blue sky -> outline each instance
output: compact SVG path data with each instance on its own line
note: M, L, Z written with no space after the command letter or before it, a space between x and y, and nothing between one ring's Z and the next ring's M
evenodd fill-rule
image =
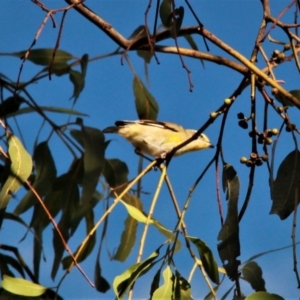
M198 60L183 58L191 71L194 87L193 93L189 92L187 76L177 56L158 53L159 66L153 58L149 67L149 89L160 106L158 120L176 122L187 128L198 129L235 89L241 80L241 76L225 67L206 62L204 68ZM84 121L86 125L102 129L112 124L117 120L137 118L132 87L133 75L126 61L122 66L119 55L89 63L85 87L74 108L90 115ZM283 222L275 215L269 215L271 204L267 170L265 165L257 169L253 192L248 210L240 226L241 250L240 260L244 261L255 254L291 244L292 216ZM262 16L261 1L211 1L191 2L204 26L222 40L246 56L250 56ZM8 53L28 49L45 15L40 8L29 1L14 1L4 0L1 10L0 26L2 30L0 52ZM203 239L212 250L219 265L222 265L217 253L217 237L220 227L216 194L216 180L214 167L210 169L195 191L186 219L189 234ZM91 58L114 51L117 47L109 38L75 11L70 11L67 15L59 48L80 57L87 52ZM247 88L231 109L226 127L223 148L226 161L235 167L241 181L240 206L244 198L247 186L249 169L239 163L240 157L249 155L251 144L247 131L241 129L237 124L236 113L241 112L250 113L250 92ZM270 254L255 260L262 268L267 290L290 299L298 298L297 285L293 271L292 249ZM126 38L143 22L147 2L135 0L127 1L106 1L86 0L86 4L105 19ZM182 207L194 181L214 154L214 150L209 150L188 154L173 160L168 170L178 201ZM70 107L73 88L67 77L53 77L51 81L44 79L28 88L34 98L40 105ZM103 297L90 287L75 268L62 285L60 292L66 299ZM120 158L129 166L129 178L136 176L138 160L131 145L118 136L108 136L113 139L106 152L106 158ZM21 244L17 243L25 233L25 228L15 227L12 240L10 228L13 224L8 221L4 223L1 233L1 243L16 245L30 265L32 236L28 236ZM175 225L176 217L166 188L164 186L153 216L171 230ZM112 253L117 246L126 216L125 209L119 205L111 215L107 246ZM136 248L125 263L112 262L103 250L101 259L103 276L110 282L136 261ZM34 140L42 120L32 114L23 116L18 122L24 136L28 151L32 153ZM55 136L49 143L60 175L67 170L72 161L65 148ZM277 79L284 79L286 90L299 89L298 75L293 63L285 63L276 70ZM44 236L47 261L42 264L43 273L40 279L41 285L54 286L49 276L52 262L52 230L49 226ZM36 48L54 48L58 31L48 21L36 44ZM15 81L20 67L20 60L14 57L0 56L0 71ZM144 211L148 211L159 177L159 172L152 172L143 180L143 187L149 194L143 196ZM294 148L290 134L284 133L280 139L276 155L276 169L280 162ZM193 263L184 248L175 257L176 264L182 275L187 278ZM144 259L165 240L152 228L147 239ZM208 290L201 275L197 274L192 283L194 299L200 299L207 294ZM137 73L146 85L143 60L132 51L129 57ZM150 294L145 289L152 277L144 276L136 286L134 297L145 298ZM213 143L217 142L221 119L217 119L205 132ZM21 81L26 81L38 71L38 67L27 61L22 72ZM93 256L81 265L92 279L96 250ZM81 226L76 238L70 240L70 246L74 251L85 234L85 227ZM288 1L271 2L274 17L287 5ZM43 2L49 8L65 7L64 1L48 0ZM269 126L279 128L281 121L275 113L270 113ZM258 95L258 124L262 127L262 117L263 99ZM186 10L183 26L196 25L190 13ZM48 115L60 125L67 121L67 117L55 114ZM265 51L270 56L273 50L282 48L265 42ZM208 43L212 54L230 56ZM206 51L201 37L194 37L199 49ZM101 203L95 210L95 220L101 216L103 209ZM272 37L279 40L285 37L277 30L271 33ZM242 290L246 295L252 291L247 283L242 283ZM23 196L20 192L10 205L11 210ZM40 137L40 141L46 138L49 131L45 127ZM219 295L232 285L227 279ZM292 24L292 14L282 19ZM113 295L111 289L103 298L111 299ZM258 66L264 67L264 60L259 56ZM293 107L290 111L291 119L297 112ZM153 21L154 11L152 7L149 22ZM173 40L168 40L163 45L173 45ZM225 196L222 195L223 207L226 208ZM180 45L187 46L185 40L180 40ZM58 25L61 14L56 14ZM177 5L184 5L184 1L179 1ZM24 219L29 218L31 214L25 214ZM138 226L141 235L142 226Z

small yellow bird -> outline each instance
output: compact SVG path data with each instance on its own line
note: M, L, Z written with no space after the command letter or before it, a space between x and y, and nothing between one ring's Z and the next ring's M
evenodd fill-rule
M108 127L103 130L104 133L117 133L129 141L135 148L137 152L147 154L156 158L165 158L166 154L174 148L188 139L197 131L190 129L185 129L181 126L170 122L162 122L150 120L139 120L133 121L125 120L123 121L116 121L114 126ZM202 133L199 137L176 151L175 156L178 156L185 153L214 147L207 136Z

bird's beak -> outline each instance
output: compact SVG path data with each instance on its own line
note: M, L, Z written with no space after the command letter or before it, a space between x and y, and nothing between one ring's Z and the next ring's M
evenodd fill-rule
M209 148L214 148L215 146L211 144L210 144Z

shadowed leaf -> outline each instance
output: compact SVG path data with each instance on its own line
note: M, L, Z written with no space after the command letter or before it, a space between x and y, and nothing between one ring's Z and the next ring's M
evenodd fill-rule
M88 64L89 56L88 54L84 54L81 59L80 62L81 68L81 72L84 79L86 76L87 68Z
M85 245L82 249L79 256L78 255L77 262L81 262L87 258L92 251L95 245L96 241L96 237L95 233L93 233ZM90 209L88 213L85 214L86 226L86 233L88 236L90 232L94 226L94 214L92 209ZM63 268L64 270L68 269L71 264L73 260L70 256L66 256L68 257L63 258L62 262ZM79 246L75 253L74 252L74 256L76 255L80 246Z
M229 278L233 280L238 276L238 268L240 261L236 259L240 254L239 230L238 217L238 202L240 183L236 172L232 166L225 163L223 171L223 183L227 191L228 206L227 215L225 222L222 228L219 233L218 240L222 240L218 245L218 251L224 267Z
M35 180L33 184L33 187L39 195L42 198L48 194L52 190L52 185L56 177L56 169L54 161L47 142L43 142L36 146L33 157L35 166L36 173ZM30 189L27 194L23 198L15 209L13 214L19 215L23 213L33 206L33 205L37 203L38 201L34 193Z
M8 97L7 99L1 102L0 103L0 118L2 118L6 117L10 114L14 114L18 111L20 106L24 101L25 100L24 98L19 96L20 95L16 95L14 96Z
M61 183L64 187L61 194L60 193L62 204L62 214L60 219L58 223L59 228L65 241L68 242L70 235L70 229L72 225L71 221L78 210L79 204L79 192L77 184L74 181L74 176L73 172L70 172L61 177ZM54 279L56 275L61 262L61 260L65 250L62 242L59 236L56 231L53 231L53 246L55 255L51 273L51 278ZM57 198L56 201L60 201Z
M77 100L85 85L85 80L83 74L75 70L71 69L69 73L69 78L72 83L74 88L72 96L71 95L70 99L74 98L74 103L76 103L76 99Z
M66 108L54 107L39 106L39 108L41 111L45 111L54 113L58 113L70 115L83 116L87 116L87 114L82 113L78 111ZM8 118L24 114L36 112L36 111L34 108L30 107L23 107L25 108L21 108L15 112L10 114L6 116Z
M294 210L296 205L298 205L300 198L300 151L294 150L287 155L280 165L278 170L276 179L271 185L271 195L273 202L270 214L277 214L280 218L282 220L286 219ZM296 204L296 197L298 198L298 202ZM298 192L297 196L295 195L297 190Z
M175 39L178 35L178 33L181 27L183 21L184 13L184 9L181 5L180 7L175 9L174 12L174 17L172 25L170 28L171 36Z
M128 179L128 175L129 171L127 165L122 161L118 159L105 159L105 162L103 170L103 174L107 182L111 188L115 188L118 187L118 193L120 193L127 187Z
M213 255L211 251L207 245L201 240L197 238L189 236L185 237L190 241L196 246L202 262L204 268L210 278L214 283L219 284L219 278L218 267Z
M92 198L96 189L99 179L101 173L103 169L105 161L104 160L104 148L105 150L104 142L104 137L103 133L99 130L95 128L82 126L82 140L85 152L84 153L84 175L82 183L82 190L81 205L88 205Z
M271 294L266 292L260 291L262 292L257 292L250 295L245 298L245 300L277 300L284 300L284 298L276 294Z
M262 270L258 265L257 263L252 261L244 265L241 271L244 279L251 284L251 287L256 291L266 291L265 286L265 282L262 276Z
M98 259L96 260L95 271L95 280L94 278L96 290L102 293L104 293L110 289L110 285L106 279L102 276L101 267Z
M136 76L134 76L133 85L133 90L134 92L136 109L138 114L139 119L141 119L156 120L159 109L158 105L156 101L152 95L149 92L140 79Z
M163 0L161 3L159 11L160 18L163 25L168 28L169 27L172 25L172 14L171 16L172 9L171 0Z
M33 49L31 50L27 59L32 62L38 65L42 65L46 66L50 64L52 59L54 49L50 48L43 48L39 49ZM73 56L69 53L65 51L58 49L56 50L55 56L54 63L65 63L69 60L73 58ZM22 58L23 58L27 51L28 50L24 51L16 52L10 54L6 54L4 55L16 56Z
M182 277L180 273L176 270L175 273L175 299L188 300L192 300L193 298L191 292L191 286L187 280L183 277Z
M115 294L118 298L121 298L126 294L137 279L138 278L148 272L155 264L154 260L158 257L161 246L156 251L151 254L148 258L141 262L133 265L129 268L122 274L118 276L116 276L113 282L113 287Z

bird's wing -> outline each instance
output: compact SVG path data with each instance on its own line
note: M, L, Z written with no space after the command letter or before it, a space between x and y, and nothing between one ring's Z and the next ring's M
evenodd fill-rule
M184 130L182 127L182 126L169 122L163 122L152 120L140 120L132 121L128 120L125 120L121 121L116 121L115 124L116 126L121 127L126 125L137 124L148 126L152 126L158 128L169 130L176 132L182 131Z

